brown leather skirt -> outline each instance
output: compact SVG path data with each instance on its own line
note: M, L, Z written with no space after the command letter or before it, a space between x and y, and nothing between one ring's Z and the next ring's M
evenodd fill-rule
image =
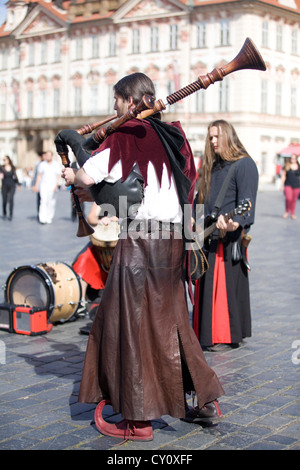
M185 391L196 390L199 407L223 395L223 390L214 372L207 364L198 341L189 321L184 282L182 276L182 257L183 243L173 231L167 239L162 239L164 232L159 232L159 239L144 233L137 238L129 232L126 239L120 239L114 251L113 260L100 306L90 332L79 396L79 402L96 403L105 398L111 401L114 411L122 414L125 419L136 420L145 420L158 419L164 414L179 418L185 416Z

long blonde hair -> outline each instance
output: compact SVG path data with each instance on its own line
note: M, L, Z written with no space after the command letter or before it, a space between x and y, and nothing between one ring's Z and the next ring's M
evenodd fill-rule
M289 171L291 168L292 160L291 162L292 158L292 157L296 157L296 162L295 162L298 166L299 169L299 164L298 159L296 154L293 154L292 156L287 159L286 159L285 163L284 168L285 171Z
M243 145L240 141L234 128L231 124L224 120L219 119L212 122L208 125L208 130L206 138L204 156L202 166L201 182L200 186L198 199L199 203L203 203L205 196L210 193L211 175L213 164L219 157L222 160L232 162L245 157L250 157L250 156ZM213 127L217 127L219 132L219 136L222 135L225 139L225 144L218 155L216 154L210 140L210 129Z

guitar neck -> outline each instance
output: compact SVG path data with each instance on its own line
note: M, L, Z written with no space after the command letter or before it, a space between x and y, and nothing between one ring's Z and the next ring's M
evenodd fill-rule
M203 238L204 240L210 236L217 228L217 226L216 228L217 222L214 222L214 223L205 229L204 232ZM232 218L236 215L237 211L235 208L234 210L224 215L224 218L226 222Z

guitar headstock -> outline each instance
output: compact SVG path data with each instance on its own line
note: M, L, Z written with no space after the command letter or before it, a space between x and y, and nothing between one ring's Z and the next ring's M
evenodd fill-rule
M245 214L246 212L250 211L251 207L251 202L248 200L246 200L239 204L235 210L236 214L241 215Z

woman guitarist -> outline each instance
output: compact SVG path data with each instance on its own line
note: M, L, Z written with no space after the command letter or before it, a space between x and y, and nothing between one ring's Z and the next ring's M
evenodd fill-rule
M217 223L218 231L213 233L208 244L208 260L209 268L205 275L196 283L195 290L194 329L202 346L209 350L215 351L226 348L238 347L244 338L251 336L251 321L249 291L248 271L249 265L243 261L242 250L242 237L246 235L254 221L255 205L258 183L258 171L255 163L249 155L240 141L233 126L224 120L218 120L211 123L208 127L202 170L201 183L197 203L204 204L204 212L207 217L215 210L215 204L224 181L230 168L234 165L233 171L220 209L216 216L220 216ZM238 215L233 219L227 221L222 215L227 214L245 200L251 201L251 209L243 215Z

